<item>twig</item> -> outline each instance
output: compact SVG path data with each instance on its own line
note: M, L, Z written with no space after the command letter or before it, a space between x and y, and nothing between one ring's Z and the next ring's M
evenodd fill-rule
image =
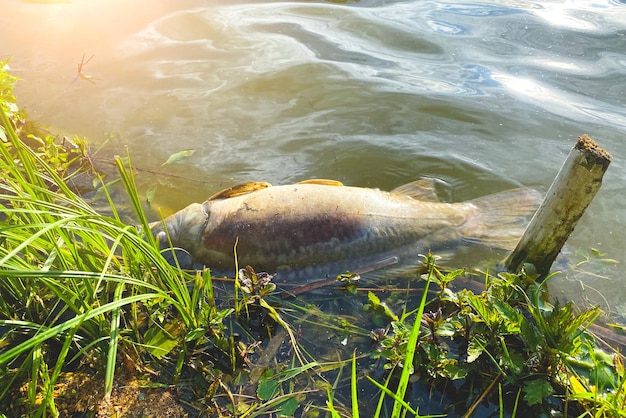
M337 282L337 277L321 280L304 285L301 286L289 292L286 291L281 294L282 298L293 297L312 290L329 286ZM353 274L358 275L364 274L373 271L387 267L394 264L398 263L398 257L389 257L378 262L352 272Z
M480 396L471 406L463 417L464 418L469 418L473 413L478 406L484 399L493 389L496 383L498 383L502 376L502 375L503 374L499 373L490 384L486 389Z
M93 55L88 59L85 62L85 54L84 52L81 61L77 66L77 75L74 80L79 77L84 80L94 84L96 79L94 78L90 75L85 74L83 71L84 66L90 62L94 57L96 55Z

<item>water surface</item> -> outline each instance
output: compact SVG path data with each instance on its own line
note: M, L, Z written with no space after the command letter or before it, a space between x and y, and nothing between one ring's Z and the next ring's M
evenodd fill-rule
M571 263L583 262L591 247L623 263L626 252L626 168L624 164L626 124L626 9L619 1L374 1L347 2L191 1L170 2L102 0L66 2L27 2L0 0L0 57L10 56L13 73L22 78L15 92L30 116L49 126L51 131L85 135L103 159L130 151L135 167L162 172L160 176L143 171L138 178L143 189L158 183L155 205L167 212L202 199L218 190L244 181L294 182L314 177L339 179L346 184L389 189L423 176L438 178L445 185L444 198L459 201L517 186L547 189L579 134L588 133L615 156L602 188L569 241L566 260ZM594 262L582 266L588 273L570 271L554 283L555 290L583 303L599 304L607 311L624 315L626 288L621 267ZM185 149L196 149L195 154L182 165L160 166L170 155ZM94 83L75 77L83 54L92 60L81 69Z

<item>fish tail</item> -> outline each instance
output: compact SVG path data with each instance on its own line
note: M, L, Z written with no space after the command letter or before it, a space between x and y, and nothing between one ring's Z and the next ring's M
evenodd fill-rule
M524 188L519 188L490 195L471 200L466 203L477 207L476 214L470 217L463 226L461 232L463 241L488 247L502 249L511 251L515 248L529 221L541 202L542 196L537 190Z

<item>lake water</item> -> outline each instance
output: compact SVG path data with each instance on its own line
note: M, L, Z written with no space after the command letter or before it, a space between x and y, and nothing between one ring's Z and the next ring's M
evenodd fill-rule
M615 156L601 190L568 242L566 262L584 262L592 247L623 263L626 259L626 167L624 163L626 126L626 5L618 1L417 1L364 0L359 2L211 1L192 0L172 2L101 0L65 2L0 0L0 58L12 56L11 71L21 79L15 91L21 106L52 131L87 137L102 159L129 152L136 167L143 170L138 176L142 189L158 184L154 203L168 212L203 199L222 188L246 181L268 181L277 185L312 178L334 178L351 185L390 189L424 176L442 179L448 200L459 201L522 185L546 191L579 134L587 133ZM600 304L607 312L625 315L626 284L622 266L592 260L561 276L552 284L555 291L581 303ZM160 166L171 154L188 148L197 151L182 164ZM77 77L77 66L85 55L82 70L87 79Z

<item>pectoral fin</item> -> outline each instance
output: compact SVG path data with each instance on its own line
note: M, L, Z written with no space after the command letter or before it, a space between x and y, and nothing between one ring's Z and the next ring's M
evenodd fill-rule
M233 186L229 188L223 190L211 196L206 200L213 200L226 199L241 195L247 194L259 190L266 188L271 187L271 184L266 182L248 182L242 184Z
M424 202L441 202L437 195L435 186L436 180L431 178L423 178L398 187L392 190L392 193L402 194Z

